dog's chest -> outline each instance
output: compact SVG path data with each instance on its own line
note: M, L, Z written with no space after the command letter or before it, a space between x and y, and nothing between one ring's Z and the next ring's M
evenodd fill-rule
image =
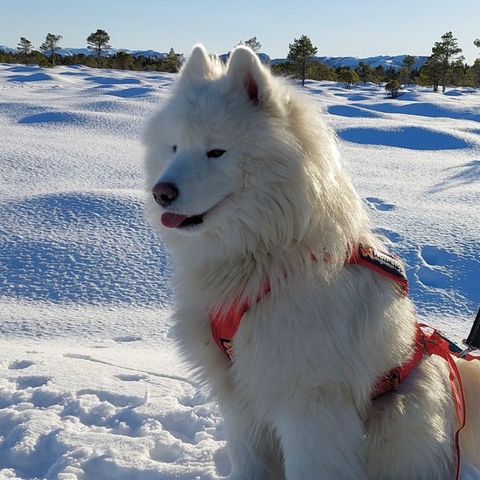
M341 314L318 288L308 284L296 286L277 295L273 294L263 299L252 307L244 316L233 342L232 348L233 352L231 368L236 382L240 383L245 391L256 397L263 396L272 400L288 391L294 391L301 386L307 388L313 385L317 385L337 383L339 376L345 375L345 363L342 357L348 326L338 318ZM349 344L350 351L356 347Z

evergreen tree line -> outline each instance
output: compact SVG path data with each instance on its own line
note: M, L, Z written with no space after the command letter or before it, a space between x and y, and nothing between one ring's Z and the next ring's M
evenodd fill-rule
M58 53L61 48L60 43L63 37L59 35L48 33L43 43L35 50L31 41L22 36L17 46L17 52L0 51L0 63L13 63L36 64L46 68L57 65L74 65L79 64L95 68L111 68L115 69L148 71L177 72L182 64L183 55L176 53L172 47L165 58L154 58L147 56L133 55L125 51L119 51L112 55L107 55L111 47L109 34L104 30L98 29L86 38L87 47L92 51L93 55L78 54L61 57Z
M410 55L405 56L401 69L378 67L374 68L361 61L356 68L343 67L333 68L322 63L315 58L317 49L306 35L294 39L293 43L289 45L289 51L286 62L270 66L274 74L287 75L301 79L303 86L306 79L335 81L344 83L347 88L359 83L375 83L379 85L385 84L392 97L396 96L403 85L414 84L432 87L435 92L441 87L444 93L447 86L480 87L480 58L471 65L466 64L461 54L462 50L452 32L446 32L432 48L432 52L425 65L419 69L415 68L416 58ZM171 72L177 72L184 58L172 48L166 57L160 59L143 56L134 56L124 51L120 51L113 55L106 55L110 48L110 36L105 30L99 29L86 38L87 46L95 55L83 55L59 56L61 36L49 32L38 50L34 50L32 43L25 37L21 37L16 52L9 53L0 51L0 62L34 64L45 66L81 64L91 67L131 70L149 70ZM247 40L236 43L247 45L257 53L262 46L255 36ZM472 42L480 49L480 38Z
M456 86L476 88L480 87L480 58L476 59L473 65L466 64L464 58L461 54L462 50L452 32L446 32L432 48L432 52L425 65L420 70L415 69L416 57L409 55L405 56L401 69L385 68L381 66L374 68L361 61L355 69L347 67L331 68L314 59L317 49L308 37L303 35L290 44L287 62L273 65L272 69L275 73L290 75L301 79L303 86L306 79L319 80L329 80L343 82L348 89L355 84L372 82L380 85L386 83L385 87L392 97L397 96L400 89L404 86L410 84L417 84L430 87L436 92L441 88L444 93L447 86ZM480 38L473 42L476 47L480 48Z

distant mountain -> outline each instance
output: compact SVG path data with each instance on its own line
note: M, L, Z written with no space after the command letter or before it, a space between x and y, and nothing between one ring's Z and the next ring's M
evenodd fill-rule
M148 58L158 59L162 59L167 57L168 53L163 52L159 52L152 50L147 50L143 51L137 50L133 51L123 50L131 54L136 57L140 56Z
M260 59L262 63L269 64L273 63L269 55L265 53L260 53L260 52L257 54ZM226 53L218 56L218 57L223 63L227 63L230 53Z
M2 45L0 45L0 51L1 51L9 53L16 53L18 52L17 49L12 48Z
M314 57L315 60L333 68L344 67L356 68L361 61L375 68L382 65L385 69L392 68L397 70L403 67L402 63L406 55L390 56L383 55L381 56L376 56L363 58L353 57ZM417 69L421 68L426 62L428 58L427 56L416 56L415 68ZM271 64L281 64L289 61L286 59L280 58L271 60Z

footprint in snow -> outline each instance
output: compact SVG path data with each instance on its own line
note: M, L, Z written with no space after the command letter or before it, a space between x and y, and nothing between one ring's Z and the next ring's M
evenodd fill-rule
M106 390L92 389L87 389L78 390L77 393L78 397L87 396L94 396L101 402L105 402L109 403L115 407L133 407L138 406L143 404L145 400L144 398L132 395L128 395L112 392Z
M430 267L426 266L421 266L418 271L418 278L420 282L424 285L428 287L435 288L447 288L450 282L450 279L448 275L440 270L436 270Z
M167 463L173 463L180 459L185 453L181 442L177 441L177 443L171 444L162 443L161 441L155 441L155 446L149 450L151 459L158 462Z
M138 336L118 336L120 337L115 337L113 340L119 343L123 343L134 342L143 340L142 337Z
M400 234L394 231L384 228L376 228L375 230L375 234L391 243L398 243L402 241L404 237Z
M116 378L122 381L129 382L133 382L138 381L145 380L149 377L147 375L137 374L119 374L115 376Z
M96 361L89 355L73 353L66 353L68 354L63 354L63 357L68 358L85 360Z
M447 263L448 259L451 254L437 247L430 245L425 245L421 250L420 256L422 257L425 263L429 265L436 266L441 265Z
M219 448L214 454L214 459L216 472L218 476L224 477L228 475L231 471L231 464L230 460L228 456L227 449L226 447Z
M192 394L187 395L178 399L179 403L184 406L192 408L198 406L204 405L208 401L205 394L201 391L197 391Z
M371 208L378 211L390 211L395 209L396 207L394 204L388 203L376 197L366 197L365 200L370 208Z
M11 370L18 370L25 369L35 364L33 361L25 360L18 360L11 363L8 368Z
M419 255L420 259L423 263L418 270L418 278L424 285L435 288L447 288L451 280L448 270L446 266L449 262L451 254L433 245L426 245L421 248Z
M43 376L23 376L17 378L16 381L17 384L20 389L35 388L45 385L51 381L51 377Z

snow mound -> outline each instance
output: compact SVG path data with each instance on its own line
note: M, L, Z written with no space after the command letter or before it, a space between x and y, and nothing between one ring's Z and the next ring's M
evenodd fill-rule
M31 82L50 81L54 81L59 80L57 76L45 73L35 73L27 75L16 75L9 77L9 81L13 82L22 83Z
M379 112L412 115L439 118L450 118L470 120L480 122L480 115L474 109L465 109L458 106L441 105L424 102L419 102L409 103L399 102L395 104L390 103L371 104L367 105L363 104L359 104L354 106Z
M393 147L416 150L430 150L463 149L470 148L470 144L460 137L453 134L435 131L427 128L410 126L391 129L379 128L369 128L363 127L346 129L339 132L340 138L345 141L362 144L386 146Z
M20 124L41 123L74 123L76 124L81 123L82 119L78 116L68 112L45 112L27 116L18 121Z
M0 232L0 241L3 247L0 253L0 267L5 273L2 279L2 294L7 297L59 302L131 304L145 302L160 308L169 303L167 254L143 219L142 205L136 198L105 195L66 193L34 196L21 201L5 202L0 213L0 223L9 225L8 231ZM152 277L152 272L157 272L157 277Z
M129 77L120 78L113 76L93 76L88 79L87 77L88 81L102 85L106 85L129 84L140 84L143 82L137 78L127 78Z
M6 73L7 72L23 73L30 72L42 72L43 70L42 68L36 65L29 66L13 65L14 66L9 66L4 69Z
M363 108L354 106L344 105L330 105L327 110L330 114L348 117L355 118L375 118L381 116L375 112L371 112Z
M117 91L109 92L110 95L116 96L122 98L126 98L146 96L154 92L155 91L151 88L145 87L133 87L135 88L130 88Z

